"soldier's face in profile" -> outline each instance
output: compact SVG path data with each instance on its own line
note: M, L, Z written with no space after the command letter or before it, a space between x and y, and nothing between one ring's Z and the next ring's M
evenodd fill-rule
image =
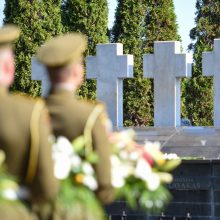
M79 61L73 64L72 68L73 74L73 78L75 86L78 87L82 84L83 80L84 72L84 67L82 59L79 60Z
M0 84L3 86L10 87L14 80L15 65L14 62L14 55L12 50L10 49L3 49L5 50L0 50Z

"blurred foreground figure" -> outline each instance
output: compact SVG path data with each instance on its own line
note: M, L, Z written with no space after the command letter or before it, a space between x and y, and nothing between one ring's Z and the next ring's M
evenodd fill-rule
M6 164L8 172L16 177L22 190L18 195L19 199L24 200L28 208L11 203L7 204L0 202L0 220L21 220L36 219L36 216L33 217L31 209L35 209L41 217L40 219L49 219L49 215L51 214L52 202L56 195L58 190L58 183L53 174L53 163L51 155L51 147L49 143L49 136L51 133L50 126L47 113L43 102L39 101L35 102L23 97L13 96L8 93L8 89L13 82L15 69L13 52L11 43L19 37L19 29L15 26L7 25L0 29L0 114L0 149L4 151L6 155Z
M99 157L98 163L95 168L98 184L98 189L96 193L101 202L105 204L111 202L113 199L113 190L111 184L110 146L108 141L106 125L108 122L107 114L103 105L100 104L94 105L90 103L78 100L77 99L74 94L83 81L83 74L84 70L83 65L83 54L86 48L86 40L84 36L80 34L73 33L54 38L48 42L44 46L40 48L37 54L37 59L47 67L52 86L51 90L46 102L51 116L53 129L56 137L61 136L65 136L71 141L84 133L85 126L89 123L91 124L90 128L92 137L92 145Z

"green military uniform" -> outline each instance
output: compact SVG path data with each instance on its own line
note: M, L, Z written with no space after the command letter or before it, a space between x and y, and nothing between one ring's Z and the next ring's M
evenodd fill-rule
M54 199L58 190L58 181L54 178L53 171L53 163L51 153L51 147L48 139L51 132L48 114L44 104L42 101L33 101L26 98L25 97L13 96L8 93L7 88L0 87L0 148L6 153L6 163L8 172L16 177L21 185L26 187L30 192L30 205L46 204ZM22 219L20 220L31 218L30 213L26 212L24 208L13 206L10 207L8 204L0 204L0 219L3 220ZM16 39L18 30L13 26L6 26L0 30L0 45L4 46L7 40L7 44Z
M84 133L84 130L89 118L97 110L97 106L86 102L77 100L74 96L73 92L63 88L58 88L52 85L52 89L46 101L52 120L52 124L55 136L65 136L71 141ZM95 168L99 187L97 193L98 198L104 203L108 203L112 201L113 197L113 191L111 183L110 147L105 126L106 113L103 107L92 126L92 139L93 147L98 155L99 157L99 161ZM81 57L86 47L86 42L84 37L79 34L71 34L58 37L53 39L40 49L37 55L38 60L48 67L51 68L64 67L76 61Z

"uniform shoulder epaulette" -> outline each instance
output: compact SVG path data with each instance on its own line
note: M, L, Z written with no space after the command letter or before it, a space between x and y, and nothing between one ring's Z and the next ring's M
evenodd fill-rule
M42 110L45 108L45 104L43 100L40 99L36 101L32 112L30 123L30 127L31 141L29 157L27 173L26 174L26 183L31 184L37 171L37 167L39 154L39 148L40 132L39 134L40 128L40 119Z
M104 110L104 106L100 104L97 104L94 108L90 115L89 116L85 126L84 131L85 144L86 150L87 152L91 152L92 150L92 132L93 129L97 120L102 114Z

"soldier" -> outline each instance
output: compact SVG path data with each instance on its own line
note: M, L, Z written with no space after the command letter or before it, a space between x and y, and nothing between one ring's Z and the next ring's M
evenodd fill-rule
M44 103L41 100L36 102L23 97L13 96L8 93L8 89L13 82L14 78L14 73L15 67L12 46L12 42L19 37L19 29L15 26L11 25L7 25L0 29L0 113L0 149L4 151L6 155L6 164L8 172L17 178L21 186L26 188L26 197L29 193L29 198L25 198L30 206L38 207L40 213L46 218L50 211L51 206L50 205L57 193L58 189L58 183L53 174L53 163L51 153L51 147L48 139L51 132L48 116ZM6 220L19 219L21 220L32 219L31 215L22 207L14 205L5 204L0 202L0 220Z
M38 61L46 66L52 86L50 93L46 100L47 105L52 119L52 124L55 136L65 136L71 141L84 133L85 127L89 123L92 135L92 145L99 157L99 161L95 168L99 187L96 193L101 202L105 204L111 202L113 198L113 192L111 184L110 146L108 140L107 133L105 128L107 120L106 113L102 104L94 105L84 101L77 100L74 94L83 81L83 54L86 48L86 40L84 36L80 34L73 33L54 38L48 42L38 50L37 57Z

